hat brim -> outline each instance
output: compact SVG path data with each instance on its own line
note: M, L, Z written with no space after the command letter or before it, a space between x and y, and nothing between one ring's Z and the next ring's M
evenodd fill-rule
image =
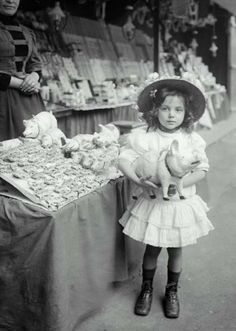
M153 108L153 100L150 95L150 92L156 89L168 88L169 89L175 89L186 94L190 97L190 102L191 110L193 117L194 121L198 121L203 114L205 110L206 105L206 101L204 95L198 87L187 81L182 79L171 79L167 78L169 79L164 79L158 80L146 86L140 94L137 102L140 112L147 112Z

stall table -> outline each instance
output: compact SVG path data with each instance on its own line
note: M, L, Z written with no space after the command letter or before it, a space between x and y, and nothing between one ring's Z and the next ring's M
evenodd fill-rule
M127 102L117 105L111 105L91 106L81 107L77 109L75 108L67 108L58 106L54 109L52 109L53 113L57 119L59 128L65 133L68 138L70 138L78 134L93 134L94 132L99 130L99 124L107 124L111 122L123 120L137 121L138 114L136 109L133 104L135 103Z
M15 331L74 331L80 330L80 323L92 312L100 307L106 297L110 282L126 280L129 275L129 265L127 255L127 244L118 221L125 209L128 200L129 184L123 177L116 180L111 181L106 185L54 212L49 212L43 209L16 199L0 196L0 246L0 282L1 286L0 309L0 329Z

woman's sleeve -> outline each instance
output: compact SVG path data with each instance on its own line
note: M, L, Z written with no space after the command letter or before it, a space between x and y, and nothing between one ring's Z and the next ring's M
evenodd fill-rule
M205 151L206 147L206 143L202 137L198 134L194 132L192 136L192 141L193 147L196 151L200 157L201 162L200 163L195 169L198 170L208 171L209 169L209 163L208 158Z
M35 35L32 30L29 29L30 35L31 33L32 43L32 51L29 59L26 65L26 71L27 73L36 72L41 72L42 68L42 63L41 58L38 51L37 46L36 39Z
M131 163L135 162L136 159L141 155L147 151L148 151L148 146L147 135L144 133L131 133L128 137L125 146L122 147L120 151L119 160L123 159L127 160Z
M10 75L6 73L1 73L0 71L0 90L7 90L7 89L9 86L11 78L11 75Z
M42 71L35 71L39 76L39 82L42 78Z

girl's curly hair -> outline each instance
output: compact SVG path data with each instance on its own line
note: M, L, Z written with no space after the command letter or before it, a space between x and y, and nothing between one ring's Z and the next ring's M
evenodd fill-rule
M160 123L158 117L158 110L159 108L162 104L167 96L182 96L184 100L185 112L185 114L183 122L181 125L182 128L186 130L186 132L192 132L193 130L194 118L192 114L191 107L191 96L188 95L182 91L175 89L163 88L151 92L150 96L153 100L153 107L149 109L144 110L142 115L143 119L147 122L148 126L148 130L150 128L156 129L160 127Z

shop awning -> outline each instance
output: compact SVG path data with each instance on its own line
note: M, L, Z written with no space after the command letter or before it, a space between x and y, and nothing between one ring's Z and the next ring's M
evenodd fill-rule
M216 3L223 8L227 10L234 15L236 15L236 1L234 0L212 0Z

